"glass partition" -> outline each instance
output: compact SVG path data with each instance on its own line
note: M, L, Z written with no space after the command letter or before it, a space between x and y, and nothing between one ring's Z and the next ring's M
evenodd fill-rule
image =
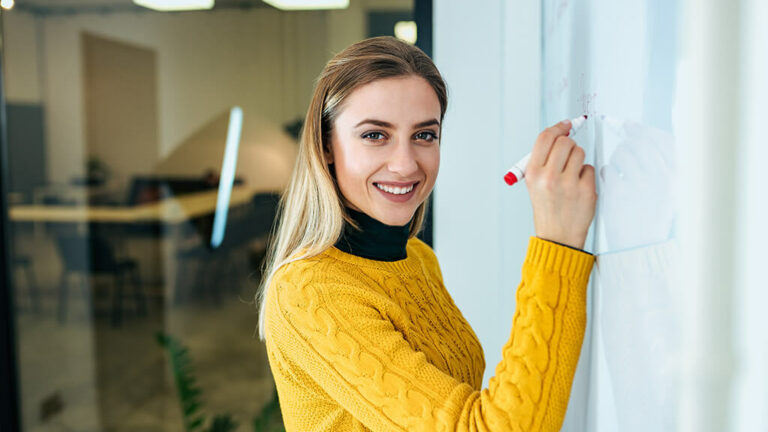
M11 263L19 373L22 431L72 431L207 430L215 423L222 430L280 430L281 419L264 346L257 336L258 313L254 299L279 197L289 178L298 149L297 139L316 76L330 57L351 43L374 34L394 34L396 24L413 38L413 1L350 1L349 8L337 10L282 11L256 0L217 0L211 10L163 13L141 7L128 0L17 0L11 10L2 10L2 52L10 183L7 187Z

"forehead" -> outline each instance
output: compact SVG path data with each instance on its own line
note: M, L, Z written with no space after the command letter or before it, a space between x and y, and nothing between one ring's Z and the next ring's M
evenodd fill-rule
M356 88L346 99L337 118L337 123L342 126L352 126L362 119L373 119L386 121L398 125L410 126L411 124L435 118L440 120L440 103L434 90L424 78L416 76L390 78L380 79Z

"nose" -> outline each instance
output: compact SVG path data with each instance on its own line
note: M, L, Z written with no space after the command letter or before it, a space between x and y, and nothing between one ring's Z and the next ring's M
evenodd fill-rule
M389 171L398 174L404 178L409 178L418 171L418 164L416 158L416 154L410 139L406 138L404 139L398 139L392 148L393 149L389 159L388 166Z

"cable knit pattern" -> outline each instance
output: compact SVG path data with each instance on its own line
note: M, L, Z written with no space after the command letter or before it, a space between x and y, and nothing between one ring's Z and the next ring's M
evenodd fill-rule
M431 248L416 237L408 240L406 260L390 262L365 259L331 248L319 255L288 264L275 273L266 301L266 344L287 431L558 431L564 417L586 325L586 286L594 260L591 255L533 237L530 242L517 295L517 304L510 337L503 349L503 356L487 389L481 389L485 363L480 342L443 285L439 265Z

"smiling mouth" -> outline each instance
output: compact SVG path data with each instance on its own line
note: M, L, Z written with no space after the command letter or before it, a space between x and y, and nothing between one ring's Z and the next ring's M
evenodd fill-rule
M383 192L397 196L402 195L408 195L412 193L421 182L416 182L408 186L404 187L400 187L384 185L377 183L373 183L376 188Z

